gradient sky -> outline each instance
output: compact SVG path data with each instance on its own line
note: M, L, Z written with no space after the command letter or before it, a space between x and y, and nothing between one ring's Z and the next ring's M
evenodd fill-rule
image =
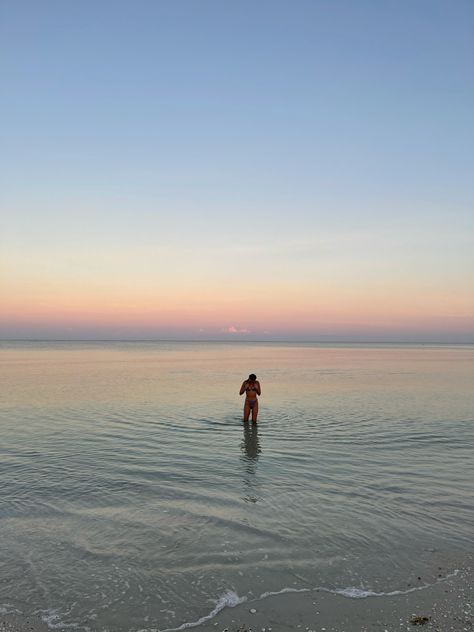
M214 0L81 0L3 0L0 10L1 142L0 331L1 338L180 338L474 341L474 2L465 1Z

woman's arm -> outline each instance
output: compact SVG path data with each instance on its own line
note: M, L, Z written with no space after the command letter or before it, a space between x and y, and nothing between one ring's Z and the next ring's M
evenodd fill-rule
M261 389L259 381L256 381L256 391L259 396L261 395Z
M244 381L241 386L239 394L241 395L245 392L247 383L247 381Z

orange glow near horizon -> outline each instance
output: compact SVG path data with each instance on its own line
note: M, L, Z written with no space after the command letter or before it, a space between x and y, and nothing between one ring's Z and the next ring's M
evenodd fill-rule
M472 297L456 293L425 292L422 296L411 288L398 289L356 288L334 289L323 286L311 289L280 284L272 287L267 284L264 288L233 287L219 291L208 287L190 288L185 292L183 288L149 291L130 288L68 292L67 288L49 287L37 287L31 292L17 290L3 297L0 322L3 326L14 323L23 327L45 326L74 329L99 327L143 329L149 332L171 329L189 334L193 332L227 333L231 335L256 334L269 335L287 332L297 335L325 333L343 333L347 330L366 332L373 328L381 331L440 330L464 331L472 326Z
M287 257L284 261L265 255L254 278L241 270L240 255L220 256L220 266L215 266L218 257L205 251L194 263L188 251L169 251L167 265L160 257L156 259L147 251L141 259L136 253L121 258L116 254L109 265L100 267L102 260L97 253L88 256L72 254L72 264L63 251L53 256L42 250L34 253L39 265L35 267L34 260L22 259L17 252L11 252L2 266L1 289L0 336L5 337L54 336L57 330L60 335L174 337L197 338L218 336L231 338L258 337L304 337L358 335L363 336L414 336L474 338L474 293L470 292L469 269L461 277L445 268L434 270L401 268L398 260L384 258L377 266L375 256L347 261L341 256L317 264Z

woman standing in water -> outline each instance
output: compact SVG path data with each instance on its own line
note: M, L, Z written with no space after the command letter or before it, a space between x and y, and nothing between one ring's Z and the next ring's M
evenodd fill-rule
M247 423L251 411L252 415L252 422L256 424L258 412L258 401L257 396L261 396L261 389L259 381L257 381L255 374L250 374L248 380L244 381L240 389L240 395L246 393L246 397L244 407L244 416L243 421Z

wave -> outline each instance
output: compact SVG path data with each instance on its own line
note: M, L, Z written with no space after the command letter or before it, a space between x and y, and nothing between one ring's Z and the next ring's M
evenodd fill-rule
M69 610L62 612L58 609L53 608L47 609L39 609L35 611L35 614L39 615L42 621L47 625L49 629L64 629L66 628L83 629L87 632L91 629L76 622L65 623L62 618L70 614L75 603L74 603Z
M164 630L152 629L147 629L139 630L136 632L177 632L186 629L198 626L212 619L222 610L227 607L234 607L248 600L247 597L240 597L233 591L229 590L219 598L213 610L208 614L193 622L187 622L175 628L168 628Z
M210 613L193 622L186 622L177 627L161 630L157 628L148 628L136 631L139 632L178 632L190 628L196 627L212 619L221 611L227 607L234 607L244 602L255 603L263 600L269 597L287 593L320 592L325 592L351 599L362 599L372 597L384 597L407 594L416 591L427 589L450 578L455 577L460 571L456 568L453 572L438 580L431 584L426 584L404 590L397 590L386 592L379 592L357 588L358 587L334 588L321 587L307 588L299 588L285 587L277 591L270 591L262 593L258 598L250 600L246 597L240 597L233 591L228 591L218 599L214 608Z
M228 590L218 598L213 609L207 614L194 621L185 622L178 626L164 629L156 628L144 628L136 630L136 632L178 632L191 628L197 627L213 619L225 608L232 608L244 603L257 603L273 596L291 593L324 592L351 599L359 599L394 596L408 594L416 591L425 590L435 585L443 582L458 575L461 570L455 570L431 584L426 584L401 590L396 590L385 592L380 592L353 587L337 588L330 588L322 586L316 587L305 587L301 588L285 587L276 591L269 591L262 593L258 598L250 599L246 596L240 597L234 590ZM78 628L90 632L90 628L79 623L67 623L63 621L63 616L68 614L72 611L62 612L57 609L40 610L34 611L50 629ZM21 613L11 604L0 604L0 614Z

